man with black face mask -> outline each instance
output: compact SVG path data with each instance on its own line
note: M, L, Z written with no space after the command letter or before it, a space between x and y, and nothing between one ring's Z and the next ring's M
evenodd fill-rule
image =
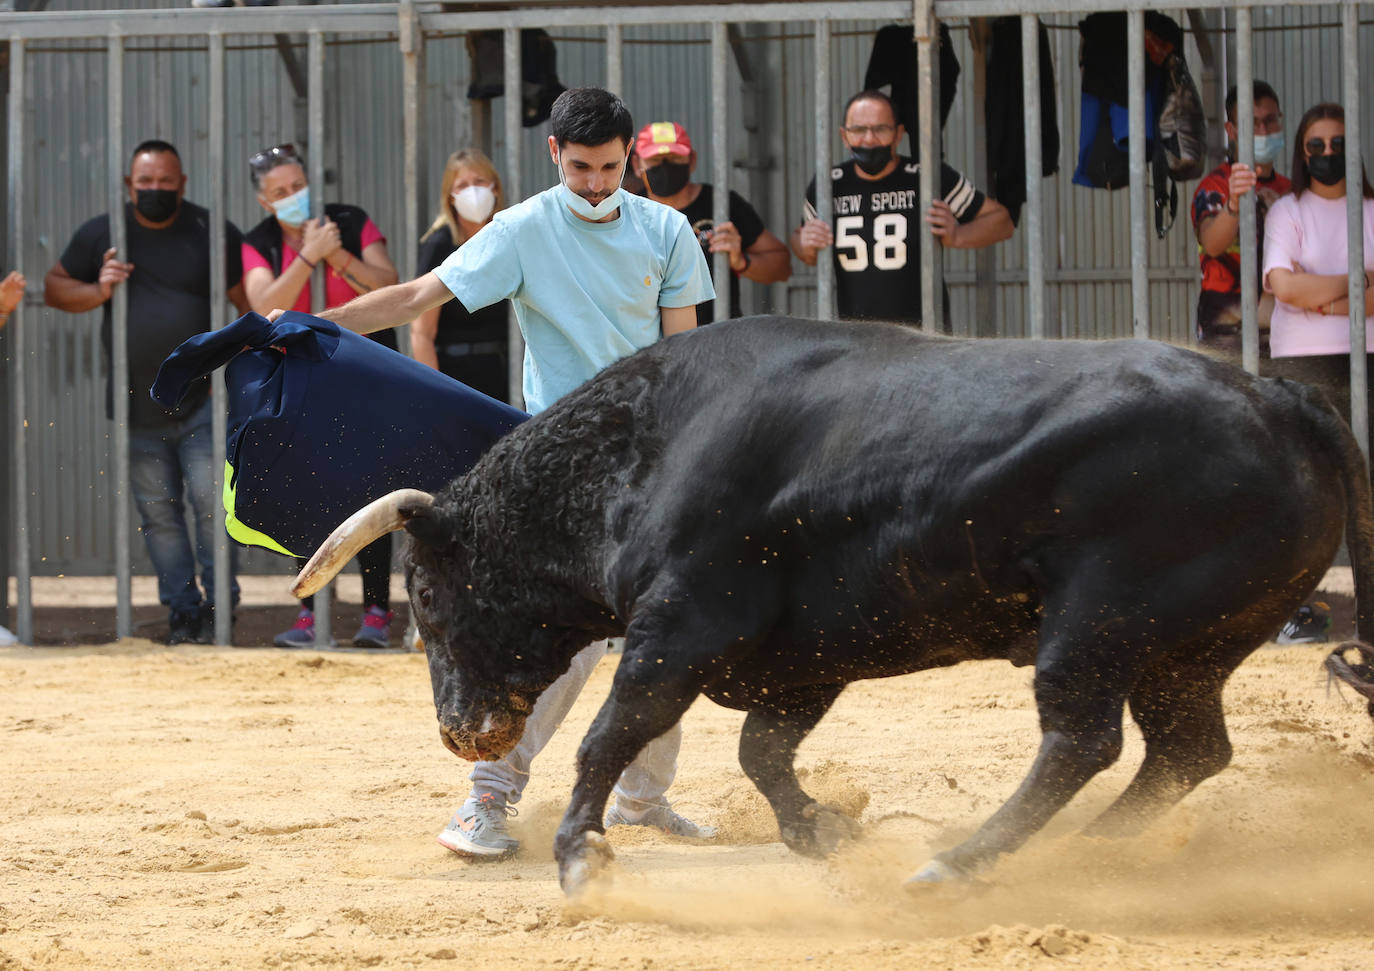
M148 392L163 359L186 339L212 328L217 309L210 305L210 213L183 199L186 181L176 149L165 141L149 140L135 148L125 181L130 197L124 213L129 260L121 260L112 245L109 214L100 215L81 225L45 279L45 303L58 309L78 314L103 306L102 338L108 357L112 338L111 294L118 285L128 284L127 341L131 488L140 513L143 537L158 578L159 599L169 610L168 643L211 642L213 635L214 470L212 456L212 417L208 380L201 381L173 411L152 402ZM241 314L250 309L241 283L240 231L226 221L225 276L229 298ZM189 498L197 527L194 547L186 529L184 502ZM197 587L196 562L200 562L203 591ZM107 414L113 418L113 390L107 400ZM237 601L237 583L230 582Z
M815 266L820 250L834 245L837 309L841 319L883 320L915 325L920 323L920 280L919 163L896 152L904 131L887 96L877 91L863 91L851 98L846 107L841 136L852 157L831 169L834 228L816 218L814 178L807 190L806 219L791 236L792 251L806 264ZM1014 226L1006 208L977 190L956 170L941 162L940 194L924 217L930 233L948 248L980 248L1010 238ZM948 318L941 326L950 331Z
M743 197L731 190L728 201L728 221L714 225L714 186L691 181L698 160L685 127L674 122L655 122L645 125L636 136L633 171L644 184L647 197L682 212L707 255L725 251L731 265L729 317L741 317L740 277L762 284L787 281L791 274L790 257L786 245L766 228L756 211ZM698 327L714 321L714 300L696 306Z

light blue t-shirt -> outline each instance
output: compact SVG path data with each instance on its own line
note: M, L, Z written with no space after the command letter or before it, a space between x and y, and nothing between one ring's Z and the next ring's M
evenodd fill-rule
M602 224L578 219L561 200L561 186L555 186L495 215L493 221L463 244L433 272L469 311L511 298L526 345L523 366L523 389L527 411L536 414L616 361L654 343L661 337L660 307L688 307L715 298L708 265L684 215L671 207L623 192L619 218Z

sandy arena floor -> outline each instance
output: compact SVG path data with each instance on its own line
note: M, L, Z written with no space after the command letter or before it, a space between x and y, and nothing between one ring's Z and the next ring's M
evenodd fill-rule
M700 701L688 714L675 801L679 810L723 829L715 844L695 845L646 830L610 833L619 859L608 886L574 907L561 897L551 856L552 836L572 781L572 752L608 688L617 658L608 656L537 768L512 829L525 845L511 862L465 864L433 839L466 790L465 768L439 745L423 656L163 646L143 638L109 644L0 650L0 969L324 967L525 968L1150 968L1367 969L1374 961L1374 725L1362 704L1327 689L1320 645L1259 650L1231 680L1226 697L1236 760L1139 839L1108 844L1074 834L1123 787L1142 754L1132 727L1121 763L1097 779L1044 833L968 893L909 898L899 884L932 853L968 835L1020 781L1038 742L1029 671L990 661L851 687L803 747L799 761L812 794L859 813L866 835L826 862L798 859L781 846L768 808L741 773L734 756L742 715Z

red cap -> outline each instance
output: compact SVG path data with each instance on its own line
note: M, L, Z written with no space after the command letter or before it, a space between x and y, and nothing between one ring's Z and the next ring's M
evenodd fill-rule
M692 145L686 130L680 125L674 122L653 122L645 125L639 132L636 139L635 150L640 158L650 158L670 154L689 156L692 151Z

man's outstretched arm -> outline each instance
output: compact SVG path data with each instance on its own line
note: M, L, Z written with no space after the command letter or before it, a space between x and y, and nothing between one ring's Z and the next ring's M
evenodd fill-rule
M344 305L323 311L320 316L357 333L366 334L394 327L411 321L427 310L440 305L453 298L453 294L432 271L414 280L382 288L357 297ZM284 311L274 310L267 316L274 320Z

